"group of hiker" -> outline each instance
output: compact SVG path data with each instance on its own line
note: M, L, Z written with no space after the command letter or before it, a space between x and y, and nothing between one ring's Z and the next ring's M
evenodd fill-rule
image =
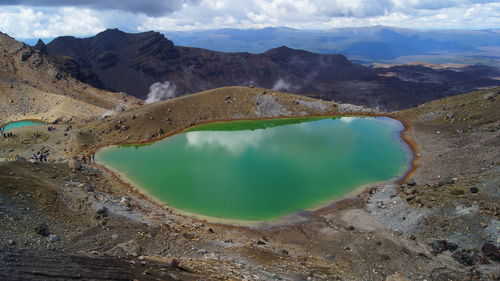
M0 127L0 133L1 135L2 133L4 138L12 137L14 135L10 132L6 132L6 131L4 127Z
M83 155L81 159L83 163L95 163L95 151L94 153L87 155Z
M84 163L95 163L95 152L93 152L89 154L88 153L81 156L79 160L80 160ZM48 157L40 152L36 154L32 154L30 158L32 160L36 160L42 162L48 162ZM4 127L0 127L0 136L3 136L5 138L13 137L15 135L11 132L7 132ZM50 132L58 130L54 127L50 126L46 129ZM64 131L68 131L72 130L72 126L70 125L64 129ZM41 135L39 133L35 133L33 137L37 138Z
M39 155L33 154L32 155L30 158L30 159L37 160L41 162L47 162L48 160L46 155L42 154Z

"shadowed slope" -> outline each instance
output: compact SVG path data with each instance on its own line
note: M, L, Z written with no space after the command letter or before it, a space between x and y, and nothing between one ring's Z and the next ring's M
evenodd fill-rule
M341 55L326 55L280 47L261 54L239 53L225 53L196 48L178 47L160 33L152 32L132 34L113 29L105 31L89 38L60 37L48 44L48 53L73 57L85 73L94 73L98 78L98 82L74 72L74 76L97 87L115 91L122 91L140 98L145 98L152 83L169 81L176 85L177 93L181 95L226 86L249 85L284 90L289 92L331 100L335 100L391 110L411 107L427 101L472 90L479 87L499 85L499 81L491 78L500 76L500 71L491 67L479 67L470 72L466 69L445 69L437 70L425 67L416 73L414 67L404 66L386 69L372 69L351 62ZM423 79L408 79L409 75L423 77L420 73L424 73Z

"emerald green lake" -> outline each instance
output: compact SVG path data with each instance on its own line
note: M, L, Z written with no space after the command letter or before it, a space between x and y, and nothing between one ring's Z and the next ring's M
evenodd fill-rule
M7 124L3 126L4 130L10 130L16 128L24 127L27 126L31 126L42 125L45 123L38 121L22 120L24 121L19 121L8 123Z
M228 219L253 221L275 219L294 212L318 207L341 197L358 187L371 183L399 178L409 169L412 153L400 136L403 126L399 121L384 117L343 117L339 118L317 118L283 119L213 123L194 127L187 131L147 145L109 147L95 155L98 162L123 175L153 197L175 208L199 215Z

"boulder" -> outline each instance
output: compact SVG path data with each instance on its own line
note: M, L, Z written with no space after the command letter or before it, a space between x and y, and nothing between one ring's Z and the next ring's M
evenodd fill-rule
M81 170L82 168L81 162L79 160L75 159L71 159L68 164L70 169L75 170Z
M398 273L396 273L391 275L387 277L386 277L385 281L409 281L411 280L407 278L403 275Z
M412 178L410 179L405 183L409 186L415 186L416 185L416 181Z
M394 232L393 230L393 235L398 236L403 236L404 232L401 230L395 230Z
M484 255L489 256L495 254L498 250L496 246L494 244L490 243L485 243L482 247L481 249Z
M455 183L455 180L454 179L450 177L446 177L445 179L444 177L445 184L446 184L450 185Z
M408 202L413 201L411 200L415 199L416 196L413 194L411 194L407 196L406 199Z
M452 195L460 196L458 195L464 195L465 193L465 191L461 189L455 189L450 192Z
M442 186L447 185L454 184L454 182L455 182L453 178L449 177L445 177L438 180L438 186Z
M94 192L94 188L93 185L89 184L85 186L85 190L88 192Z
M45 224L41 224L37 226L36 225L35 230L36 234L44 236L48 236L50 233L47 225Z
M486 243L482 246L481 250L485 256L487 256L493 260L496 261L500 261L500 253L499 248L492 243Z
M483 95L483 99L488 100L493 100L495 96L495 93L493 92L489 92Z
M408 188L405 192L407 195L414 194L417 192L416 188Z
M111 249L108 253L115 255L124 256L139 256L142 252L142 248L137 241L138 240L130 240L130 241L117 244L116 246Z
M458 247L459 246L455 244L447 241L445 240L436 240L430 244L432 248L435 253L441 253L448 250L451 251L453 251L457 249Z
M478 255L474 256L472 254L472 256L468 253L466 252L458 251L454 253L453 252L452 257L460 263L464 265L469 266L474 265L479 259Z
M125 207L131 207L131 198L126 196L123 196L120 201L120 204Z
M46 240L51 243L55 243L60 241L60 239L58 235L49 235L48 239Z
M96 212L97 214L101 215L105 215L107 212L107 208L103 205L99 205L98 207L97 205Z

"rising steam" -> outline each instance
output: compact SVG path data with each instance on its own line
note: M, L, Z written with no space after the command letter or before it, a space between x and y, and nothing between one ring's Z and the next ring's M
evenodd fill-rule
M272 89L275 90L276 90L292 91L296 89L296 86L293 85L282 78L279 78L274 84Z
M147 96L146 101L147 104L163 100L174 98L176 95L176 88L175 84L174 84L169 81L166 81L162 83L161 82L157 82L153 84L150 86L150 90Z
M115 108L104 113L101 117L105 117L113 115L126 109L125 100L126 102L126 96L123 92L118 103Z

